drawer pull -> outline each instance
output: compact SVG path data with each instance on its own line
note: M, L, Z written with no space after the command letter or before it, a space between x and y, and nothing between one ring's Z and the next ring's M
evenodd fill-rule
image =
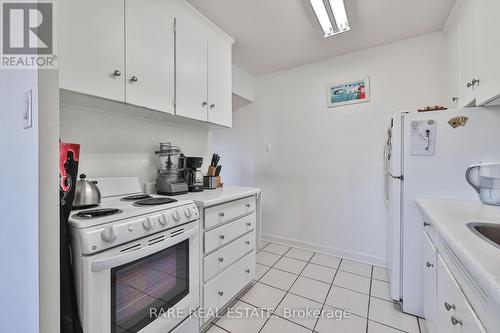
M249 204L248 202L245 206L248 208L252 207L251 206L250 202Z
M453 304L450 305L448 302L445 302L444 305L446 310L448 311L452 310L450 309L456 310L456 306Z
M223 291L219 291L218 294L219 296L223 296L224 294L224 292Z
M252 227L252 223L250 222L249 221L246 225L250 227L251 225Z
M224 235L220 235L219 237L222 241L223 239L224 241L225 237Z
M250 245L250 241L246 240L248 241L245 241L245 244Z
M251 271L250 269L246 269L245 271L248 275Z
M463 325L462 321L458 319L454 316L451 317L451 322L454 326L459 325L463 326Z
M424 222L423 224L425 228L426 227L432 225L428 222Z
M218 261L222 263L224 260L223 256L222 258L221 256L219 259L218 257Z
M224 212L220 212L219 215L222 219L225 215L225 213Z
M435 266L431 263L429 261L428 263L427 261L426 265L428 268L433 267Z

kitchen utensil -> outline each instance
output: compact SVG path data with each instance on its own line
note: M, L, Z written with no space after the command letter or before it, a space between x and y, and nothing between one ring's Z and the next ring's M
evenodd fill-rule
M96 181L88 181L85 174L81 174L79 179L76 183L75 196L74 198L73 207L79 209L91 207L99 205L101 201L101 194L98 187Z
M186 182L187 180L188 188L189 192L201 192L204 190L203 175L200 169L203 163L203 157L187 157Z
M222 168L222 166L220 165L216 167L215 176L219 176Z
M476 191L479 195L480 200L484 203L490 205L500 206L500 163L482 163L473 165L466 169L465 177L467 181Z
M167 195L176 195L188 193L188 186L185 178L186 174L186 158L179 147L170 145L172 143L160 143L160 150L155 152L158 157L158 163L157 190L158 194Z

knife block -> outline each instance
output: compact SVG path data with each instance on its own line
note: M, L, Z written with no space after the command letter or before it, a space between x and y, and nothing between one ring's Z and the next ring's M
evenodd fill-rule
M207 176L215 176L216 171L216 167L214 167L210 165L208 168Z
M208 167L207 176L215 177L216 179L215 181L217 189L218 188L223 187L223 183L220 176L215 176L216 170L216 168L212 166L210 166Z

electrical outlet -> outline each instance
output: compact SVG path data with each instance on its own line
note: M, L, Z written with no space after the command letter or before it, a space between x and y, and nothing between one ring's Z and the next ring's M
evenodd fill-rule
M33 124L32 117L32 90L29 90L23 94L23 109L22 113L23 121L23 128L26 129L32 128Z

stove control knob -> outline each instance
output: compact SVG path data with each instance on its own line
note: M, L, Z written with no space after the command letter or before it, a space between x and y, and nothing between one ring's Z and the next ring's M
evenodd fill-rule
M180 214L178 210L177 210L173 212L173 218L177 223L181 218Z
M101 239L105 242L109 243L113 243L116 239L116 235L113 228L114 227L108 226L101 232Z
M153 227L152 219L151 218L147 218L149 219L144 220L143 225L144 229L149 230L151 230Z
M192 213L190 209L188 208L186 208L184 212L186 217L189 218L192 216Z
M168 221L168 215L166 214L162 214L160 217L160 221L159 221L162 226L163 226L167 225Z

